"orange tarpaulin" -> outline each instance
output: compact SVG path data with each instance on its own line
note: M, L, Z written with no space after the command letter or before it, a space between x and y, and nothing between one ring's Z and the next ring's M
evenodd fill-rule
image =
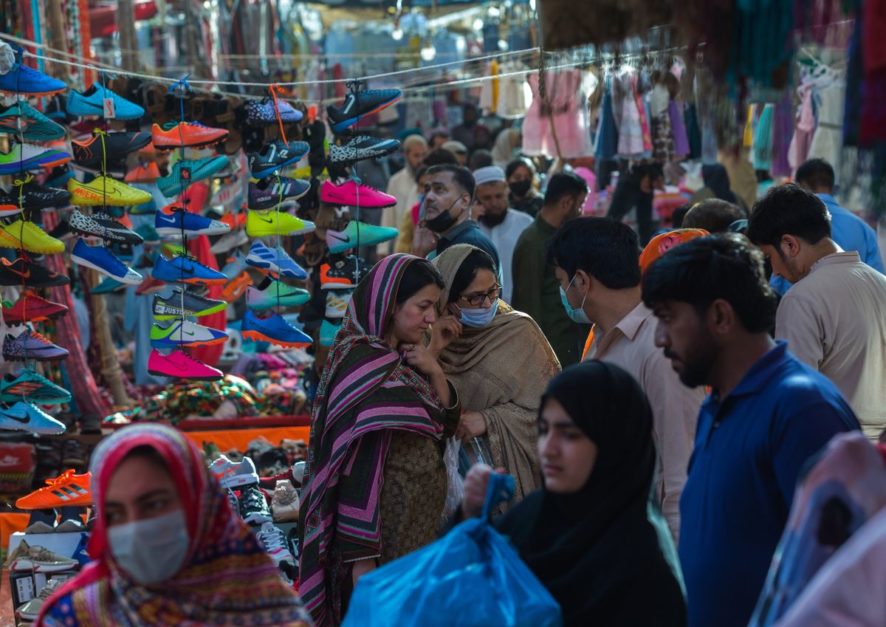
M184 431L182 432L198 446L202 448L204 442L212 442L223 452L233 449L246 453L250 441L262 436L275 445L279 445L282 439L291 439L308 441L310 428L306 426L292 426L290 427L262 428L227 430L201 431Z
M27 528L30 514L26 513L13 513L0 513L0 543L2 543L2 550L4 553L9 545L9 539L14 532L22 532Z

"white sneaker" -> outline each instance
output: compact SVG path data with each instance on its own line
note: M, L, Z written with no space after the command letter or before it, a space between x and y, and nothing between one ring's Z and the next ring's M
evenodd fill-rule
M244 229L236 229L224 235L216 242L211 247L211 252L216 255L226 253L235 248L237 248L249 242L249 238Z
M223 454L210 465L210 470L216 477L223 488L232 488L256 484L260 481L254 464L250 458L246 457L239 463L234 463L225 456Z
M335 320L344 318L350 300L354 290L343 290L333 291L331 290L326 292L326 300L325 317L331 320Z
M281 563L288 562L294 566L295 560L287 545L284 533L271 522L265 522L256 533L259 543L265 551L272 559L276 565L280 566Z

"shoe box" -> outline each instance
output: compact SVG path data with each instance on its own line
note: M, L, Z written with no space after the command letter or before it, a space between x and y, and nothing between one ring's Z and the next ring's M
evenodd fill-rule
M71 578L77 574L75 570L50 573L22 572L16 573L10 573L10 587L13 607L18 608L38 595L41 591L48 581L59 579L63 581Z
M30 490L35 468L34 449L32 445L27 443L1 443L0 448L0 492L7 494L23 493Z
M27 541L31 546L41 546L61 556L72 558L77 550L82 538L86 534L82 532L60 532L40 534L30 534L22 532L14 532L10 538L8 549L6 553L7 556L14 552L23 540ZM72 577L78 571L73 570L51 573L22 572L16 573L10 571L10 587L12 594L13 604L16 608L38 595L49 579Z

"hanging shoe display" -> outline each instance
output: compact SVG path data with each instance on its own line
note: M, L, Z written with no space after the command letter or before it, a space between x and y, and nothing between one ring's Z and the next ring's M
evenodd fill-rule
M180 350L174 350L167 355L163 355L157 349L153 349L148 359L148 372L153 375L183 379L212 381L223 378L222 372L195 359Z
M250 237L258 237L281 236L299 235L315 231L314 223L299 218L291 214L278 210L259 211L247 210L246 234Z
M160 321L172 320L186 316L201 317L224 311L229 306L227 302L203 297L188 291L184 291L180 288L174 288L170 296L154 295L152 309L154 319Z
M241 335L246 339L251 339L255 341L263 341L286 347L306 347L312 343L312 338L289 323L279 314L274 314L267 318L259 318L251 310L247 310L244 316L241 327Z
M36 96L46 96L66 90L67 86L64 82L46 75L23 64L24 49L16 44L7 44L11 47L14 54L14 62L12 68L4 74L0 74L0 91Z
M82 183L74 179L70 179L67 184L67 188L71 195L71 204L79 206L109 206L124 207L145 204L153 199L150 193L125 184L107 176L99 176L87 183Z
M379 111L397 102L401 96L401 91L396 89L386 89L382 90L369 90L353 91L347 94L343 103L339 106L327 106L327 113L333 132L337 134L341 133L357 123L363 118Z
M392 195L374 189L366 185L350 181L337 185L326 179L320 187L320 198L321 202L334 205L355 207L369 209L379 209L396 206L398 200Z
M305 142L299 141L285 142L277 140L264 146L261 151L248 155L250 170L253 177L260 179L273 175L277 171L296 164L310 152L310 146Z
M153 277L161 281L194 284L200 283L209 285L226 283L228 279L225 275L198 262L194 258L182 255L169 259L159 254L152 270Z
M206 346L224 343L228 337L227 333L194 323L188 320L179 320L166 327L156 324L152 325L150 333L150 341L152 347L161 349Z
M326 235L326 241L328 249L331 254L339 254L354 248L366 246L372 246L396 239L399 234L399 230L395 228L367 224L351 220L343 231L337 231L327 228Z
M66 133L64 128L33 107L25 101L17 101L5 107L0 107L0 133L15 135L29 142L49 142L64 138Z
M152 136L154 147L160 150L188 147L197 148L206 148L224 141L230 132L226 129L214 128L198 123L197 122L169 122L161 126L155 122L152 126Z
M340 145L332 145L329 150L328 160L331 165L349 165L359 161L381 157L397 151L400 147L400 141L393 139L383 139L362 135L351 138L347 143Z
M34 290L25 290L19 297L13 305L2 307L2 316L6 326L23 324L27 322L36 322L56 319L68 313L68 306L50 301L40 296Z
M260 241L255 241L252 246L246 259L247 263L252 266L269 271L282 277L302 280L307 279L307 272L302 268L279 246L274 249L269 248Z
M59 150L28 144L17 144L13 144L9 152L0 154L0 175L11 175L36 170L53 168L71 161L71 155Z
M284 308L301 306L310 300L310 293L304 289L290 286L282 282L267 277L258 287L249 287L246 292L246 303L248 308L257 311L263 311L280 307Z
M311 186L308 181L283 177L269 177L256 182L249 182L248 201L248 209L263 210L274 208L286 200L296 200L302 197L310 191Z
M207 235L212 236L230 233L230 227L222 222L210 219L188 211L182 205L174 204L168 206L162 211L156 213L154 226L158 234L165 237L181 237L183 232L186 236Z
M66 113L71 116L98 116L106 119L127 120L139 119L144 116L145 112L143 108L125 99L98 83L94 83L88 90L82 93L72 89L68 93L66 105ZM107 99L112 106L113 111L107 111L104 106Z

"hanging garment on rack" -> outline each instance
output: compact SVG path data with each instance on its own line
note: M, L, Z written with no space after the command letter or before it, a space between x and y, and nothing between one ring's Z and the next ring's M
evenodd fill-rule
M543 101L540 95L538 74L533 74L528 77L533 96L533 100L524 120L523 127L523 152L531 156L543 154L565 158L574 158L592 155L587 107L583 105L586 101L586 76L584 72L570 69L546 73L545 79L547 100Z
M666 86L662 83L657 83L650 94L649 99L649 104L651 112L653 155L654 159L661 162L670 162L674 156L674 146L669 109L670 101L670 94Z
M822 158L832 165L836 171L839 171L842 142L842 124L844 112L845 86L841 83L836 82L818 92L821 102L818 112L818 124L814 133L807 158Z
M753 134L753 144L752 159L755 170L759 170L770 171L772 164L773 132L773 121L775 105L771 104L767 104L763 106Z
M686 105L685 114L685 118L687 134L689 142L689 158L693 160L697 160L701 158L702 150L702 139L697 107L694 103Z
M792 171L788 158L789 148L794 126L794 118L790 91L785 91L783 97L775 104L772 125L772 141L770 173L773 178L790 176Z
M674 148L674 156L678 159L688 157L691 152L684 111L685 111L685 106L683 102L679 100L670 100L668 107L668 111Z
M517 119L525 116L529 106L526 93L526 74L505 76L500 79L501 86L498 110L498 116L507 119ZM505 64L502 68L502 73L507 74L525 69L517 64Z
M618 139L619 133L615 121L613 109L612 86L612 75L608 73L604 79L604 89L595 141L596 141L594 153L598 161L604 161L613 160L616 156L618 148Z
M497 114L500 100L501 79L498 76L500 72L499 64L496 60L492 60L489 65L489 75L492 80L482 81L479 105L481 109L492 114Z
M788 159L793 172L802 164L807 160L810 146L815 128L815 122L812 99L812 85L805 84L798 89L801 101L798 114L796 129L789 150Z
M634 88L636 73L632 70L624 70L613 78L613 97L616 123L619 131L618 154L621 158L629 159L641 156L645 151L644 133Z

